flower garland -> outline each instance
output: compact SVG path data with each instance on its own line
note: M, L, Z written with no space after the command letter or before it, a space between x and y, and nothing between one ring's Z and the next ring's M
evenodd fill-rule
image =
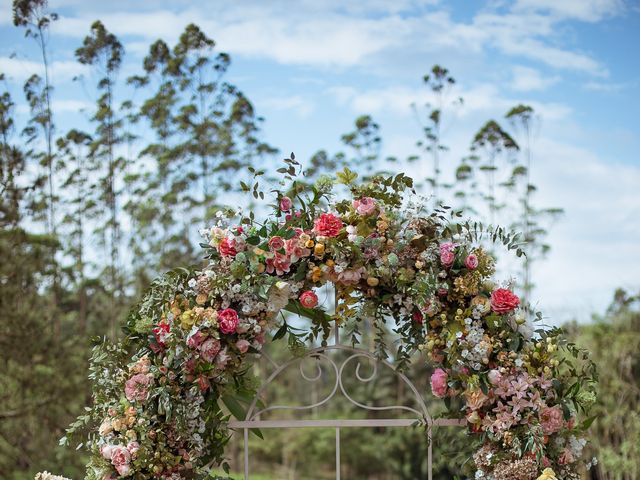
M294 180L288 191L277 191L273 218L260 225L251 215L218 212L214 225L203 232L209 264L199 271L177 270L158 279L125 324L126 338L118 345L100 344L95 348L90 375L94 383L94 405L70 428L70 435L86 424L96 424L86 443L93 454L86 478L100 480L161 478L179 480L208 474L207 465L224 463L224 446L228 438L222 403L235 415L242 415L241 399L251 399L256 387L247 372L251 355L259 353L270 331L277 329L274 340L289 333L290 343L300 349L308 339L325 342L334 320L357 337L358 319L367 315L379 329L388 318L393 318L402 343L395 359L402 367L416 351L437 365L430 380L434 395L444 399L452 415L467 419L470 434L479 438L479 448L474 455L475 479L576 479L588 421L579 423L576 418L594 402L594 371L581 350L563 341L558 329L534 332L518 298L508 286L493 283L494 259L482 247L473 245L479 238L477 225L449 223L447 209L424 214L421 203L406 202L405 194L413 186L410 178L400 175L357 186L353 172L345 171L336 180L323 178L310 187ZM338 302L332 317L319 308L315 290L330 281L336 286ZM304 338L290 330L280 314L283 309L310 317L313 325ZM338 183L346 184L352 199L335 202L331 189ZM514 249L514 238L497 229L490 234Z

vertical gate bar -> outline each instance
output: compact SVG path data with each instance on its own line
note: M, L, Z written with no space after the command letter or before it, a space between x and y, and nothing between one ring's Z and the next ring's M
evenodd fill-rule
M249 457L248 434L248 428L244 428L244 476L245 480L249 480Z
M341 470L340 449L340 429L338 426L336 429L336 480L340 480L341 476Z
M432 480L432 426L430 423L427 430L428 434L428 480Z

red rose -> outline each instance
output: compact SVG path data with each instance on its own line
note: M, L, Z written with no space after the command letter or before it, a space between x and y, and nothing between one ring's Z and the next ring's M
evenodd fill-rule
M493 311L499 314L505 314L515 309L520 303L519 297L507 289L499 288L492 293L491 298L491 307Z
M343 227L343 223L340 218L335 215L329 213L321 214L314 224L314 232L318 235L329 237L337 237Z
M221 332L227 334L231 334L236 332L239 321L237 312L233 308L228 308L218 312L218 321L219 327Z
M422 313L418 310L419 311L415 311L412 316L413 321L419 324L423 324L424 320L424 317Z
M304 292L300 295L299 299L303 307L308 308L315 308L318 304L318 297L313 291L309 290Z
M237 253L236 246L236 240L234 239L225 238L221 240L218 249L219 253L224 257L235 257Z

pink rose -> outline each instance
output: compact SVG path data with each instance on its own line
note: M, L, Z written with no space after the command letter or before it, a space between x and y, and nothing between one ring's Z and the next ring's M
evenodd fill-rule
M519 305L520 301L519 297L507 289L499 288L492 293L491 298L491 307L493 311L499 314L504 314L509 312L515 309Z
M304 308L315 308L318 304L318 297L313 291L309 290L302 293L299 298L300 302Z
M563 465L565 465L570 464L575 462L575 458L573 454L569 448L565 448L561 454L558 459L558 464Z
M218 321L219 327L221 332L225 334L231 334L236 332L238 325L239 321L237 312L233 308L228 308L218 312Z
M440 259L442 264L447 268L451 267L455 260L455 252L456 244L449 242L440 245Z
M134 457L135 457L140 447L139 443L135 441L132 441L127 445L127 449L133 458Z
M221 370L225 368L230 358L227 352L226 348L219 353L219 354L216 359L215 365L217 369Z
M221 348L220 342L216 339L210 338L203 343L200 348L200 354L204 360L210 363L213 361L218 354Z
M498 385L501 381L502 380L502 376L500 372L495 369L493 369L489 371L488 376L489 382L494 386Z
M359 214L363 216L368 216L375 212L376 207L376 203L374 199L370 197L364 197L358 200L354 200L352 203L353 207L357 212Z
M112 465L114 465L120 476L125 476L129 474L130 470L129 464L131 457L129 450L125 447L121 446L114 446L111 451L111 458L110 458Z
M245 354L248 350L250 346L250 342L244 339L242 339L237 342L236 343L236 347L240 353Z
M275 251L283 249L285 245L285 242L283 238L279 236L274 236L269 239L268 244L270 250Z
M315 220L314 225L314 232L318 235L329 237L335 237L339 235L340 231L343 227L343 223L341 219L335 215L329 213L321 214L319 218Z
M153 376L150 374L136 374L129 379L125 384L125 396L130 401L146 401L148 394L148 389L153 382Z
M546 407L541 411L540 416L540 423L543 429L543 433L547 435L555 433L562 429L564 423L562 409L557 405L553 407Z
M478 259L476 255L474 254L470 254L466 257L465 261L465 265L469 270L473 270L477 268L478 266Z
M187 339L187 345L191 348L196 348L203 342L206 337L201 331L197 330L194 334L190 335Z
M103 458L107 460L111 460L111 455L114 448L114 446L112 445L107 444L100 447L100 452Z
M280 199L280 208L283 212L287 212L291 210L292 208L292 201L289 197L285 196Z
M219 253L224 257L235 257L237 253L236 244L236 240L224 237L220 242L218 249Z
M431 386L432 392L435 396L439 398L443 398L446 396L448 387L447 384L448 379L448 375L446 371L438 367L431 376Z

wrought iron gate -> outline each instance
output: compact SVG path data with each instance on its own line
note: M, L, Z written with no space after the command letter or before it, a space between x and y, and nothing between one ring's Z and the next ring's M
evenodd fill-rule
M301 357L294 358L279 366L266 356L276 368L266 381L259 389L247 412L244 420L229 421L230 428L242 430L244 435L244 479L249 480L249 430L253 428L260 429L283 428L306 428L310 427L335 429L335 451L336 479L341 480L340 433L343 428L392 427L407 427L421 424L425 426L428 438L427 455L427 480L432 480L432 435L434 426L464 426L466 422L453 419L432 419L428 412L423 398L410 380L403 374L397 371L389 362L378 359L369 351L340 344L337 326L335 332L335 344L310 350ZM323 364L335 375L335 382L328 395L310 405L298 406L275 405L258 408L258 401L269 385L278 380L278 376L297 363L299 364L300 375L308 382L317 382L323 377ZM356 361L355 376L359 382L368 383L378 376L378 366L389 368L408 388L414 398L413 406L403 405L377 406L366 405L355 400L345 388L343 381L346 366ZM404 418L394 418L391 414L382 418L360 419L302 419L262 420L261 417L268 412L279 410L313 410L329 402L339 393L354 406L366 410L392 412L403 412ZM303 361L310 358L315 360L316 374L309 376L303 369ZM362 360L367 360L373 367L372 374L362 375L360 369ZM331 356L331 352L345 352L346 358L336 362Z

